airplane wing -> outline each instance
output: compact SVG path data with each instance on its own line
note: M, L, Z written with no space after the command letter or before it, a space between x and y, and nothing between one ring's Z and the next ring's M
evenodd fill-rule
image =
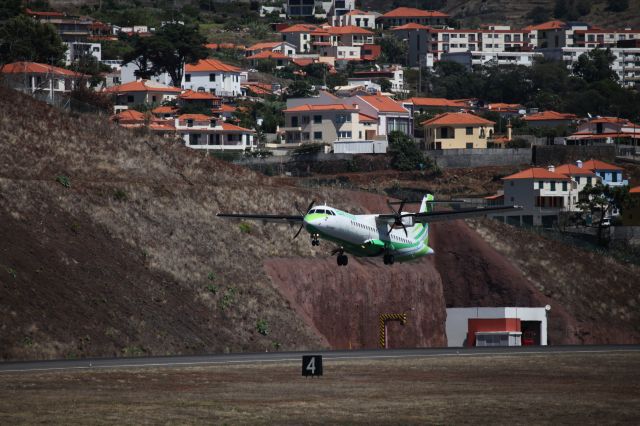
M516 211L522 208L518 206L501 206L497 207L473 208L434 212L410 213L401 214L401 218L409 217L413 219L413 223L429 223L433 222L453 220L470 218L473 217L484 216L490 213L506 213L512 211ZM398 216L391 214L386 214L377 216L377 221L392 224L397 222Z
M302 223L304 217L301 215L288 215L266 214L233 214L219 213L215 216L230 219L253 220L268 222L280 223L297 224Z

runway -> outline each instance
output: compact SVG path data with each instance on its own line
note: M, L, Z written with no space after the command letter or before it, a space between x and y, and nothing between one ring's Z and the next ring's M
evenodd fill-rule
M630 352L640 352L640 345L599 345L581 346L543 346L464 348L431 348L413 349L361 350L252 353L196 355L197 356L159 356L127 358L103 358L72 360L58 360L11 362L0 363L0 373L10 373L65 370L76 370L163 367L189 367L228 364L250 364L273 363L300 362L303 355L322 355L324 362L358 360L376 360L410 358L441 357L514 356L529 356L539 354L571 354Z

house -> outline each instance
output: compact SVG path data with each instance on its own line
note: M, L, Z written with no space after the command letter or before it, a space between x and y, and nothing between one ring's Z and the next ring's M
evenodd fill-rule
M575 114L561 113L554 111L546 111L542 112L536 113L524 116L523 119L529 127L542 127L546 128L565 127L573 125L576 121L578 117Z
M504 196L504 204L509 205L517 205L523 209L506 215L494 215L494 217L516 226L536 226L551 227L557 223L560 212L567 211L576 204L578 194L577 185L570 177L556 172L553 167L548 169L542 168L530 168L503 178Z
M436 26L441 26L445 25L449 15L440 11L424 10L407 7L398 7L378 17L377 22L385 29L390 27L399 26L411 23L415 23L423 25Z
M131 109L121 111L110 118L113 122L118 124L121 127L129 129L145 128L154 133L166 137L173 137L175 134L175 128L172 122L165 119L163 119Z
M567 34L570 27L566 22L558 20L554 20L535 25L524 27L523 30L528 32L529 42L534 49L541 48L561 48L567 46Z
M629 193L632 200L632 205L622 211L622 222L624 226L640 226L640 185L630 189Z
M375 30L376 26L376 19L380 14L372 11L366 12L359 10L353 10L345 14L332 17L331 21L331 25L336 26L354 26L371 30Z
M527 110L524 106L520 104L498 103L491 103L487 106L487 110L498 113L502 117L518 117L523 114Z
M177 99L179 107L192 106L199 106L205 108L212 109L219 108L222 103L222 99L208 92L195 92L191 90L186 90L179 95Z
M377 56L373 51L374 36L373 32L366 29L354 26L343 26L339 27L327 26L322 26L310 33L311 39L311 53L316 53L321 57L334 57L339 64L344 64L350 61L362 59L362 52L364 45L368 46L369 54L367 55L372 57Z
M87 84L88 77L82 74L62 68L34 62L13 62L15 63L6 64L0 68L0 72L5 80L4 83L10 88L28 93L44 93L51 99L57 94L63 94L71 92L78 84Z
M201 114L183 114L175 119L175 127L178 135L184 142L186 146L196 149L218 151L236 151L243 152L249 150L254 150L256 146L255 137L255 131L237 126L209 116Z
M361 113L369 117L375 118L377 126L375 135L379 138L388 135L394 131L399 131L409 136L413 136L413 117L410 111L405 108L399 103L389 97L381 95L371 95L363 96L362 95L344 99L343 103L354 103L358 105Z
M292 62L293 58L282 53L277 51L275 52L266 50L247 57L251 64L255 69L261 63L270 62L274 64L276 69L280 69L288 65Z
M241 95L241 69L234 66L226 64L216 59L203 59L194 64L186 64L185 67L181 85L182 89L187 90L189 89L198 92L206 91L220 97L229 97L233 98Z
M178 108L171 106L160 106L155 108L151 111L154 116L158 118L169 120L174 120L178 113ZM129 110L132 111L134 110Z
M282 40L294 46L296 51L298 54L311 52L311 33L320 29L320 27L310 24L295 24L279 31L282 37Z
M404 75L402 67L397 65L395 65L388 68L379 70L358 71L354 72L352 77L348 78L348 85L360 85L367 82L374 82L378 83L382 80L388 80L391 85L390 91L396 93L406 93L409 91L404 88Z
M114 109L116 112L124 110L136 105L149 105L156 106L168 101L174 100L181 93L181 89L174 87L165 85L148 80L141 80L110 87L104 90L103 93L114 96Z
M495 122L491 121L470 113L461 113L447 112L421 123L424 128L425 140L425 145L427 149L453 149L476 148L487 148L487 139L493 135Z
M620 167L596 159L592 159L584 162L578 161L577 164L578 167L583 168L592 172L598 176L603 184L614 187L628 186L628 180L624 180L623 173L624 169Z
M285 118L285 127L280 129L285 132L285 144L298 144L311 142L318 143L331 144L339 140L363 140L368 137L360 125L359 114L359 108L357 104L350 105L338 104L311 105L307 104L294 107L290 107L283 111Z
M286 56L292 56L296 54L296 46L292 44L285 41L277 41L273 42L263 42L257 43L245 49L245 53L247 57L253 56L265 51L274 52L278 52Z
M640 126L626 119L614 117L595 117L583 122L580 122L575 133L566 138L568 144L618 143L622 144L637 145L640 140Z

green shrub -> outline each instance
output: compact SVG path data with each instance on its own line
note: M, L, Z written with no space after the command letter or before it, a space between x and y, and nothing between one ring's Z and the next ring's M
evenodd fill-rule
M251 225L248 223L243 222L239 224L239 228L242 233L250 233L252 229Z
M56 181L66 188L70 188L71 186L71 184L68 176L60 175L56 177Z
M268 329L268 323L265 319L261 319L257 321L256 326L256 330L261 334L265 336L268 335L269 330Z

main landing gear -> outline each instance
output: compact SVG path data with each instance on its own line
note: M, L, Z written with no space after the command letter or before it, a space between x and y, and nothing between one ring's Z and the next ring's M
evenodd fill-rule
M344 253L344 249L341 247L335 250L334 250L332 254L338 254L337 259L337 265L340 266L344 266L348 265L348 258Z
M319 238L319 234L311 234L311 242L312 246L318 246L320 243Z
M395 261L394 255L393 254L385 253L383 256L383 261L385 265L393 265Z

